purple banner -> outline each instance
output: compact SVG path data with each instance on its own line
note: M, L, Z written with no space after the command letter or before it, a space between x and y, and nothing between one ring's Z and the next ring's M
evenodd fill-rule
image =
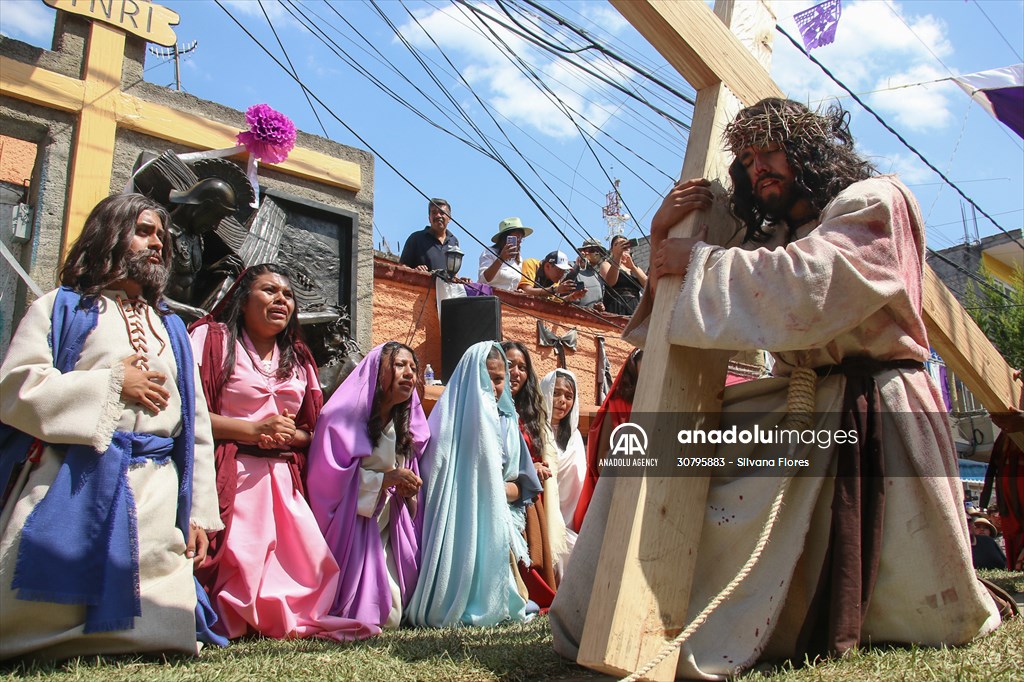
M805 48L809 51L821 46L831 44L835 38L836 29L842 11L841 0L825 0L825 1L802 12L795 14L794 19L800 32Z

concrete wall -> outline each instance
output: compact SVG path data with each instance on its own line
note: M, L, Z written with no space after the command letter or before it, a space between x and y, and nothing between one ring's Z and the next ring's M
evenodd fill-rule
M21 262L44 290L55 285L63 228L71 141L76 117L12 98L0 97L0 121L5 135L38 145L39 151L33 174L31 202L36 210L37 224L30 247L23 248ZM364 347L370 346L373 291L372 223L373 217L374 160L369 152L342 145L320 137L300 132L296 145L359 164L362 188L357 192L329 186L264 169L259 170L261 185L357 215L357 273L354 285L356 306L353 316L356 340ZM160 103L241 129L247 129L243 112L143 81L142 77L146 52L142 39L128 36L121 88L136 97ZM80 78L89 21L59 11L53 50L42 50L8 38L0 38L0 55L76 78ZM130 176L133 165L140 151L162 152L168 148L182 153L193 150L127 130L118 130L110 192L121 192ZM26 301L22 287L15 317L19 317Z
M618 337L627 319L619 316L607 316L607 322L602 322L593 316L559 303L536 299L512 292L501 291L496 293L502 302L502 331L505 340L515 340L524 343L530 351L534 366L540 378L557 368L557 359L553 349L539 346L537 342L537 317L543 318L547 327L561 336L574 327L578 332L577 351L567 351L567 367L576 374L581 407L595 409L595 377L597 353L596 335L604 336L606 351L615 377L633 347ZM373 347L393 339L408 344L416 351L422 369L429 362L440 378L441 356L440 331L435 291L429 275L402 267L393 261L376 256L374 263L373 316Z

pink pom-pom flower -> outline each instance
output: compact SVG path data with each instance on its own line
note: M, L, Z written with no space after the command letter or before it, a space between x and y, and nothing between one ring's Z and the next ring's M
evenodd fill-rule
M290 151L294 148L297 135L295 126L288 117L265 104L258 104L249 107L246 113L246 121L250 127L249 131L240 132L237 136L237 142L246 147L247 151L260 160L272 163L280 163L286 159Z

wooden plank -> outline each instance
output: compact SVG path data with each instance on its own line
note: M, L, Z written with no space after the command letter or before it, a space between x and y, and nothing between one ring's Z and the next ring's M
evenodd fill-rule
M148 101L121 93L117 106L118 123L126 128L161 139L199 149L222 149L236 146L239 128L157 103ZM297 146L281 164L261 164L261 167L274 169L290 175L316 181L356 192L361 189L361 170L358 164Z
M1013 380L1013 371L959 302L942 282L930 266L925 265L922 308L930 343L946 363L947 367L966 384L977 399L991 412L1005 412L1011 407L1024 407L1019 404L1020 385ZM1020 447L1024 448L1024 433L1008 434Z
M85 73L85 100L76 129L69 172L68 193L62 251L65 256L70 246L80 235L87 216L99 201L109 196L116 138L117 124L113 108L113 99L120 91L125 41L125 34L120 30L95 22L90 25L90 34Z
M616 480L577 661L582 665L610 674L626 675L641 668L685 627L709 483L706 477L621 477ZM680 452L676 436L680 429L715 429L718 423L730 352L690 349L668 344L667 332L674 302L671 292L655 297L637 392L633 407L633 420L648 433L650 457L675 457ZM723 150L722 129L744 105L720 83L699 89L681 177L711 179L718 199L710 213L693 214L671 230L670 237L692 236L703 223L715 230L707 238L712 243L726 243L736 229L727 207L727 168L732 156ZM775 18L759 3L718 2L713 20L749 37L768 34ZM648 680L674 680L678 659L678 649L647 675ZM681 276L660 277L658 287L663 292L679 291ZM687 456L712 456L714 445L687 448ZM625 4L634 9L648 3L631 1Z
M82 81L72 78L6 57L0 57L0 95L7 96L50 108L68 112L77 112L82 109L85 96L85 87Z
M766 71L744 47L756 51L769 43L774 26L767 27L768 35L755 34L754 41L741 41L720 22L712 21L714 14L702 2L672 2L665 0L609 0L695 88L718 76L740 100L749 105L767 97L785 96ZM985 336L967 331L973 322L948 290L942 294L936 290L931 297L925 296L923 315L932 344L951 368L990 411L1005 411L1008 405L1016 405L1017 392L1006 393L1006 375L1013 372ZM960 348L968 348L983 364L973 367ZM939 344L948 344L944 353ZM959 317L961 321L953 323L953 317ZM984 395L992 395L987 403Z
M784 95L755 55L770 50L774 31L774 15L766 3L760 3L763 11L771 14L773 21L760 24L753 34L747 34L742 42L715 14L704 2L668 0L608 0L697 91L724 81L732 93L748 106L766 97Z
M43 0L44 3L55 9L82 16L104 23L163 46L172 47L176 41L176 35L171 27L179 24L180 16L174 11L146 0L113 0L82 2L75 0Z

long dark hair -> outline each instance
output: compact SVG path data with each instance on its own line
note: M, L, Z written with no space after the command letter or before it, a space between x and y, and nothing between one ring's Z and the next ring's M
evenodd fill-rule
M853 183L869 178L878 173L874 167L855 152L854 141L849 129L849 113L836 104L817 114L798 102L776 98L768 98L739 112L730 129L738 131L734 135L739 139L744 121L768 118L774 121L798 121L797 126L775 125L776 130L795 129L797 134L763 139L781 143L790 167L794 174L796 190L810 202L816 213L820 213L837 194ZM747 170L738 158L728 167L733 186L730 204L733 213L746 227L744 242L764 243L771 238L776 226L784 217L765 211L757 204ZM796 226L789 226L787 242L794 238Z
M500 344L506 355L510 349L515 349L522 353L525 359L527 370L526 380L517 394L513 396L516 409L521 424L537 448L544 447L542 438L544 425L547 421L547 415L535 370L528 349L519 341L505 341Z
M244 310L250 296L254 282L259 276L270 273L279 275L291 281L289 271L283 266L273 263L254 265L243 272L232 295L221 312L217 315L217 319L225 325L227 334L227 352L224 360L222 385L226 383L233 373L236 357L236 343L244 328ZM298 319L298 310L297 305L286 327L277 335L276 342L279 349L279 366L275 376L279 379L284 380L292 376L299 361L295 348L297 343L301 342L301 334Z
M562 418L555 429L555 439L560 449L564 450L567 446L574 429L567 415ZM571 374L556 371L555 380L552 386L553 391L559 379L563 379L571 384L574 396L574 406L578 396L578 392L576 383Z
M391 367L393 372L395 359L399 351L406 350L412 356L415 366L419 366L418 359L413 349L406 345L395 341L386 342L381 350L374 394L371 406L371 412L367 427L372 446L377 448L387 422L380 415L380 405L384 398L386 391L381 382L385 375L384 367ZM390 420L394 425L396 436L396 453L407 459L412 450L412 437L410 431L411 408L412 400L411 395L408 400L393 406L390 413Z
M130 245L135 233L137 220L144 210L153 210L160 219L164 232L161 256L165 267L169 269L172 251L170 241L170 215L163 206L140 194L116 194L103 199L91 211L78 238L69 250L59 274L59 280L63 285L73 288L87 298L93 298L110 285L125 278ZM164 314L157 306L163 291L145 290L144 295L149 305Z

